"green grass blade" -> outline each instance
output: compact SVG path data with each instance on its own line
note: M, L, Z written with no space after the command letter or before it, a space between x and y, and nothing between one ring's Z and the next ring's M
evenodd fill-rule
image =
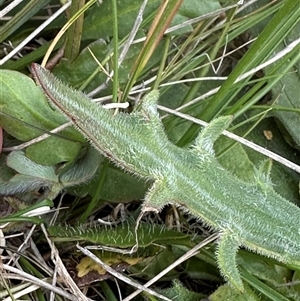
M42 8L51 1L49 0L32 0L20 11L10 20L1 28L0 42L2 42L5 40L18 29L27 21L33 16Z
M284 39L287 35L300 20L300 6L293 0L287 0L263 31L246 54L240 61L236 68L235 68L216 94L206 107L202 116L202 119L209 120L218 115L222 110L222 109L228 105L241 88L237 89L234 93L232 90L234 83L239 76L254 67L260 64L272 55L273 51Z

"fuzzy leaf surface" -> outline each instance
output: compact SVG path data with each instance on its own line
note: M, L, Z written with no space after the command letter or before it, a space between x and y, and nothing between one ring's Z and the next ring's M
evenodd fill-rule
M282 262L300 266L300 229L298 223L300 212L299 208L274 191L270 183L261 183L261 180L250 183L238 179L221 166L213 155L205 150L197 150L197 145L188 150L177 147L168 140L158 114L156 104L158 96L158 91L152 91L142 101L140 110L130 115L120 114L113 116L103 108L90 101L83 93L73 90L59 81L47 71L35 64L32 69L37 82L54 105L60 109L103 155L107 156L110 160L127 171L143 178L153 179L154 183L146 195L142 212L151 211L157 212L170 203L183 207L187 212L200 219L207 225L216 230L221 232L220 249L217 257L219 266L224 277L229 280L238 290L243 291L243 284L236 265L236 254L238 247L243 246L254 252L270 257ZM218 137L223 127L216 127L224 118L220 117L211 122L199 137L204 140L213 133ZM232 268L226 262L229 257ZM265 175L261 175L258 179L263 179Z

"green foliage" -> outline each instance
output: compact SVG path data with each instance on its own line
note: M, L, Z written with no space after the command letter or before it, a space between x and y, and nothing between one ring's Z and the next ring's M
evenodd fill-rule
M146 247L152 244L159 244L164 245L177 243L176 244L189 246L191 245L190 236L183 233L167 229L162 226L143 223L135 230L136 225L133 221L122 224L116 227L112 227L97 225L91 225L84 227L80 226L76 227L66 226L54 226L48 227L48 232L51 238L55 241L61 242L68 241L84 241L104 246L117 247L121 249L130 248L134 247L137 242L137 247Z
M55 111L48 105L44 96L29 77L21 73L9 70L0 70L1 85L2 89L2 94L0 106L1 116L0 125L11 135L19 140L26 141L33 139L47 131L49 131L66 122L66 120L62 115ZM34 161L46 165L53 165L62 162L66 162L73 161L78 155L82 146L83 139L77 132L70 128L61 132L59 137L55 136L31 146L26 149L26 153L29 158Z
M214 151L213 146L214 142L218 139L222 132L223 131L228 128L233 118L230 116L225 116L223 117L218 119L213 123L209 126L203 129L203 131L198 136L194 144L195 150L200 155L207 153L214 155Z
M162 290L162 294L172 300L176 300L194 301L198 301L205 297L205 296L206 295L193 292L192 292L184 287L180 282L175 280L172 287L167 289Z
M240 301L257 301L261 300L247 285L243 293L240 293L233 289L230 285L226 284L224 285L219 287L214 293L210 295L210 300L213 301L233 300Z
M50 2L50 0L32 0L25 6L24 6L22 10L21 10L12 18L6 24L2 26L1 31L0 42L4 41L10 36L28 20L44 7L44 6Z
M0 221L2 225L6 223L30 222L33 223L40 224L44 222L44 220L39 217L34 217L34 216L43 214L44 213L48 211L53 206L53 202L50 200L45 200L41 201L34 204L23 209L21 209L17 212L6 217L1 218Z
M113 32L113 28L111 25L113 21L112 6L110 2L103 2L103 5L96 6L91 10L86 18L83 30L84 32L83 39L98 39L100 37L112 36ZM172 24L174 26L196 16L200 16L216 10L220 8L218 1L197 1L197 4L192 0L186 0L184 5L180 8L178 13ZM137 16L138 10L140 9L141 1L137 0L127 0L119 3L118 8L118 16L119 38L122 39L130 32ZM149 0L143 15L145 22L149 20L150 15L159 7L161 1L155 0ZM184 32L193 30L191 26L187 26Z
M89 44L87 48L84 48L81 52L73 62L71 62L67 59L61 60L59 64L54 68L54 72L61 80L66 81L72 86L76 88L84 89L88 91L96 87L99 83L105 81L105 74L99 72L95 72L99 67L97 63L91 53L100 61L103 61L108 50L105 41L100 39L96 41ZM92 75L90 80L87 79L87 74Z
M40 197L54 199L60 191L70 186L75 186L79 184L88 182L95 174L98 168L101 159L95 154L95 150L90 149L84 158L73 163L71 167L66 170L62 169L58 173L53 166L41 165L31 160L21 151L15 151L10 153L7 157L7 166L17 172L17 173L8 180L2 180L0 177L0 195L12 195L17 194L22 196L22 199L30 200L33 196L35 191L37 191L42 188L46 192ZM94 162L97 157L98 161Z
M293 0L269 1L263 0L235 7L236 1L201 1L185 0L177 11L180 0L168 1L167 9L158 8L162 1L149 0L141 19L137 18L142 0L128 1L86 1L84 20L80 10L67 10L27 45L6 62L6 55L57 9L59 1L31 1L23 1L1 20L2 42L0 46L1 68L20 70L25 74L0 69L0 124L4 129L3 152L0 156L0 202L20 200L29 207L5 218L1 222L31 222L39 224L43 219L24 216L34 205L41 206L46 197L52 200L62 191L74 195L62 198L63 204L56 223L80 224L98 217L114 218L132 216L136 219L141 211L158 211L171 200L172 206L168 206L158 215L169 225L180 225L189 235L169 230L156 231L159 227L153 214L146 215L138 231L143 245L136 254L124 255L108 252L116 265L126 264L131 277L140 281L150 280L192 248L190 237L196 242L202 240L203 224L220 232L218 247L209 246L162 277L164 289L159 292L173 300L225 299L275 301L299 300L299 209L286 200L299 204L299 174L276 162L270 162L261 154L219 134L232 122L230 130L294 162L299 163L299 39L299 5ZM41 82L44 89L54 91L45 83L49 76L56 90L52 96L69 105L66 118L46 101L44 95L27 75L30 63L40 61L48 51L50 43L54 47L47 67L63 82L94 97L102 96L114 102L129 101L130 105L126 113L106 111L90 104L83 94L73 92L47 74ZM55 239L70 240L70 235L85 244L91 238L105 247L131 247L135 244L134 225L108 228L93 228L54 226L62 237ZM155 88L160 92L158 108L170 107L201 119L211 120L220 115L234 116L217 119L198 135L199 125L178 116L168 115L156 110L157 90L138 102L142 90ZM78 127L101 152L111 160L111 164L96 150L88 145L80 133L70 127L37 143L31 140L65 123L68 119L77 123ZM100 278L100 283L91 284L109 300L119 300L110 283ZM19 261L23 269L40 278L48 277L22 256ZM164 35L159 29L166 27L176 10L170 26L179 25L177 29ZM45 291L40 290L27 298L45 301ZM119 283L123 297L130 292L130 288ZM57 32L64 26L71 28L58 39ZM73 244L65 241L57 247L61 251ZM69 270L69 262L78 252L69 254L65 264ZM39 230L33 241L43 244ZM10 1L0 1L2 13ZM155 299L145 294L136 300ZM274 59L272 65L262 66L268 59ZM169 221L170 213L176 214L176 221ZM252 67L260 70L244 76ZM215 61L216 75L208 58ZM92 273L88 273L85 280L90 284ZM139 20L138 24L133 35L132 26ZM180 277L182 282L167 283ZM231 283L222 285L224 277ZM144 200L143 206L133 200ZM91 259L87 265L96 267ZM177 211L174 205L180 206L183 210ZM201 296L191 290L206 293ZM49 2L46 10L40 8ZM141 51L144 58L138 62ZM185 148L180 149L168 141ZM107 257L102 251L100 258ZM257 39L247 44L252 37ZM143 46L140 41L147 38Z
M38 65L34 65L32 69L35 79L51 102L62 111L99 151L117 165L138 176L153 179L154 183L146 195L142 212L153 211L157 212L170 203L183 207L190 213L221 233L217 260L222 273L236 289L243 291L243 285L236 264L236 252L240 246L286 263L300 266L300 253L299 228L296 223L300 214L300 209L274 191L268 179L267 183L260 182L268 177L269 167L266 174L265 167L258 170L256 176L256 183L246 183L234 177L221 167L213 156L212 143L228 125L231 118L220 117L211 122L196 140L196 149L186 150L178 148L169 142L164 132L156 107L158 92L155 90L148 94L143 101L140 110L130 115L120 114L113 116L104 109L89 101L85 95L64 85L52 75ZM253 216L248 216L251 211Z
M243 292L244 286L238 270L237 268L236 257L240 243L240 238L236 238L234 232L230 232L226 228L226 232L222 234L222 237L219 244L217 252L217 256L218 264L223 275L236 290Z

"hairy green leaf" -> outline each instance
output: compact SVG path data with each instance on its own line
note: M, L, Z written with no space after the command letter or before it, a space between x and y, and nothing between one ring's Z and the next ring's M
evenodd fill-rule
M71 89L64 85L51 74L36 64L31 68L35 78L51 102L63 112L85 136L89 139L96 149L122 168L141 177L154 180L154 183L146 195L143 207L143 212L152 211L158 212L167 204L172 203L185 209L191 214L200 219L207 225L220 232L219 250L217 254L218 263L222 273L238 290L243 291L243 285L237 268L236 253L239 247L243 246L255 252L300 267L300 229L298 223L300 212L299 208L275 192L270 184L260 182L267 174L256 175L258 180L252 184L240 180L221 167L210 149L212 145L208 142L208 147L197 149L197 143L193 148L188 150L179 148L170 143L164 131L156 106L158 91L154 90L143 99L140 110L130 115L120 114L114 116L109 112L90 101L83 93ZM220 117L209 124L196 141L214 140L228 124L228 118Z
M136 245L136 236L138 239L138 247L145 247L151 244L163 244L161 245L171 244L190 245L190 236L183 233L168 229L162 226L142 223L138 226L136 234L135 231L136 225L132 222L126 222L116 227L112 227L97 225L91 225L86 227L78 226L80 227L62 226L52 226L48 227L48 233L52 240L64 242L65 241L83 241L106 246L122 248L130 248Z

